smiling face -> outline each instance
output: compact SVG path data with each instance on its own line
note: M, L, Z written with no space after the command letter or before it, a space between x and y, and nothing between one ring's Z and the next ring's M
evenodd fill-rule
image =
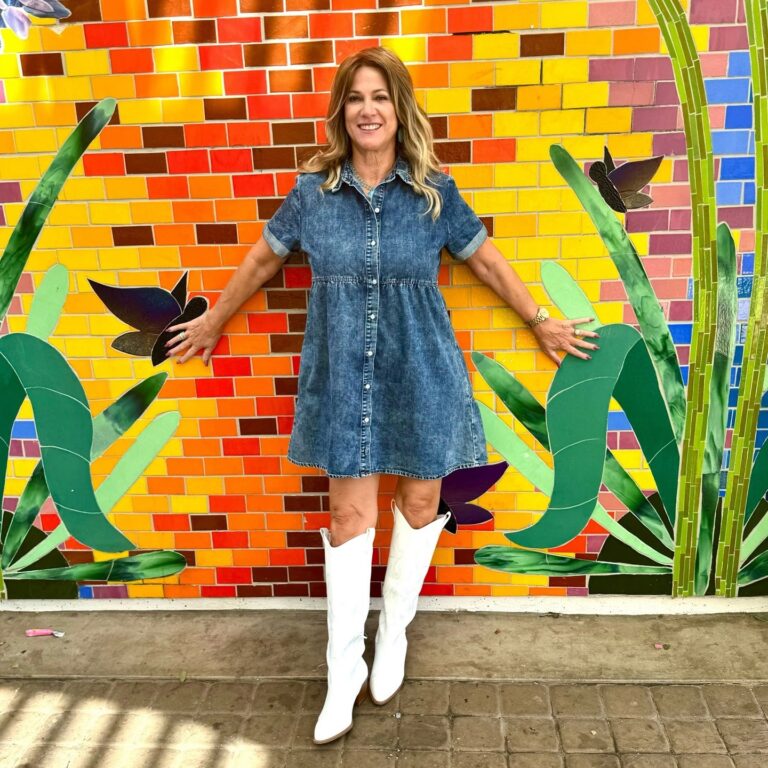
M398 124L395 108L384 77L378 69L362 65L355 74L344 107L345 126L353 147L353 152L366 153L372 152L377 154L390 152L394 154Z

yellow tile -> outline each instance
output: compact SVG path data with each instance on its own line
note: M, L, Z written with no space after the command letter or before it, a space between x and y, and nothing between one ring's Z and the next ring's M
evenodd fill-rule
M586 214L557 212L559 213L542 213L539 217L539 235L560 235L583 234L588 233L592 227L590 219Z
M84 32L84 26L81 24L69 24L59 26L55 31L49 27L40 29L41 49L47 51L55 51L84 50L86 46Z
M90 270L94 270L98 269L97 254L96 250L71 248L58 254L58 260L71 271ZM61 334L65 334L65 330L61 330Z
M546 189L548 190L536 189L527 189L520 195L519 204L520 212L561 211L562 195L560 190Z
M180 73L178 76L180 95L184 97L205 96L219 96L224 94L223 73L214 71L205 71L203 72L196 72Z
M494 220L494 232L496 237L528 237L536 235L536 216L532 214L519 214L510 216L496 216Z
M476 348L487 350L502 349L506 349L512 347L512 335L510 331L499 330L487 331L481 331L475 330L473 334L474 342Z
M51 78L49 88L49 98L53 101L66 102L76 100L90 100L94 98L99 99L103 97L96 94L91 77L77 76L70 76L68 77L61 77ZM115 94L116 98L120 94Z
M19 102L25 102L46 101L50 99L49 82L49 78L41 76L35 77L7 79L4 82L4 86L6 101L10 103Z
M216 400L211 398L206 399L180 401L175 408L181 413L182 419L186 418L215 417L219 416Z
M542 81L544 84L555 83L566 83L587 82L589 78L588 65L588 58L580 59L569 57L561 59L556 58L546 59L542 60Z
M66 67L66 72L68 76L84 75L105 75L111 73L111 65L109 56L109 52L105 49L94 50L72 51L64 53L64 59Z
M174 72L195 71L199 70L198 51L197 46L191 45L184 46L160 47L152 49L155 63L155 71L160 72Z
M509 263L517 259L517 242L515 239L494 237L493 242L496 247Z
M497 112L493 114L493 131L495 137L502 137L537 136L539 133L539 113L533 111L527 112L505 111L503 112Z
M16 128L31 127L35 125L35 120L32 106L27 104L0 104L0 127Z
M555 84L539 85L522 86L518 88L517 95L517 110L535 110L558 109L561 107L563 86Z
M64 344L67 357L83 357L88 358L99 357L103 357L106 351L106 347L103 339L89 338L64 338Z
M652 143L653 145L653 135L650 133L636 133L634 134L616 134L608 136L607 142L610 152L617 157L628 158L647 158L653 154Z
M471 89L467 88L448 88L446 89L430 89L427 93L427 114L462 113L471 112Z
M538 164L530 163L497 163L494 168L495 180L495 186L500 187L528 187L537 186L538 182Z
M136 544L137 548L146 549L172 549L174 546L174 536L172 532L161 532L157 533L139 532L130 537L132 541Z
M171 246L163 247L157 246L140 248L140 255L142 266L149 268L178 268L180 265L179 251L177 247Z
M19 64L19 58L17 54L0 54L0 79L17 78L21 77L21 74Z
M207 496L202 495L198 496L175 496L171 498L171 511L178 513L207 513L209 504Z
M112 225L132 223L130 205L126 203L116 203L107 202L103 203L92 203L90 206L90 214L92 223L97 224L108 224Z
M12 156L8 157L4 157L0 163L0 179L11 180L15 181L23 179L33 179L38 180L41 174L39 159L34 156Z
M190 477L186 478L185 483L186 489L188 493L202 495L225 494L225 486L223 478L214 478L215 477Z
M565 53L567 57L576 56L591 56L612 55L612 29L597 29L595 30L583 30L567 31L565 38Z
M95 76L90 79L93 90L93 99L114 98L119 100L132 99L136 97L135 81L133 75L110 75L106 76ZM123 107L127 103L121 100L119 109L120 109L121 122L125 122L122 115Z
M591 83L567 84L563 85L563 108L594 107L602 107L608 104L609 92L609 83L605 82L595 82Z
M470 290L471 301L468 306L496 307L501 306L506 306L506 302L491 289L485 285L481 286L473 286Z
M381 42L381 46L393 52L403 61L407 63L416 62L425 62L427 59L427 52L426 37L422 36L411 36L407 37L394 37L382 38Z
M478 34L472 36L473 46L473 60L490 59L494 60L503 59L517 59L520 54L520 35L517 33L511 33L488 34Z
M36 52L41 50L41 42L40 35L41 27L36 25L32 25L29 30L27 39L23 40L17 37L9 31L1 32L3 43L3 50L7 53L23 53Z
M104 199L105 195L104 179L97 177L82 178L74 177L70 177L64 185L59 197L60 200L75 201L79 201L83 200L87 201Z
M522 238L518 243L518 258L523 259L555 259L559 258L560 252L560 238L554 237L545 237L539 236L535 238Z
M198 98L194 99L166 99L162 101L162 106L163 122L170 123L203 122L205 120L203 100Z
M591 134L594 133L625 133L631 130L631 125L632 109L629 107L595 107L587 109L586 120L586 132Z
M581 109L570 109L566 110L560 110L546 111L541 113L541 135L582 134L584 129L585 110Z
M221 566L228 566L233 564L232 550L196 550L196 565L212 567Z
M56 126L54 127L66 126L66 131L71 131L77 121L76 113L74 104L59 103L51 102L49 103L38 103L33 106L35 124L39 127L46 126Z
M77 204L58 201L51 211L48 220L48 224L53 226L74 225L86 225L89 223L88 208L86 204Z
M73 316L66 311L66 303L65 306L65 311L60 318L56 327L56 333L61 336L87 335L89 333L87 317L79 316Z
M70 231L70 227L62 226L58 227L49 225L44 227L36 243L36 248L43 250L71 247L72 243ZM29 271L34 271L33 262L29 262L28 267Z
M143 201L131 203L131 217L134 223L139 224L169 223L173 221L173 215L172 204L168 201Z
M579 27L586 27L588 22L588 2L584 0L574 2L548 2L542 3L541 29L569 29Z
M138 599L161 598L165 596L164 590L162 585L138 584L129 583L127 586L128 597Z
M691 25L691 32L694 42L694 46L697 51L709 51L709 45L710 27L706 25Z
M146 199L147 195L147 191L146 178L139 176L129 176L127 177L107 177L104 179L106 195L107 199L126 199L130 200L141 199Z
M568 136L563 138L562 142L568 151L574 158L582 160L591 160L603 157L603 148L604 144L601 136Z
M449 81L452 87L472 86L470 87L489 86L494 85L495 77L495 66L493 62L463 62L459 63L454 63L449 65Z
M459 329L467 329L490 328L490 310L484 309L468 309L466 310L455 310L452 314L451 320L454 328Z
M518 162L533 161L542 161L546 163L550 163L549 148L553 142L551 138L527 137L521 137L516 144L516 158Z
M493 6L493 26L494 30L516 29L527 30L539 28L541 23L541 3L535 2L533 3L504 3Z
M524 60L506 61L501 61L495 65L496 73L496 85L532 85L541 83L541 76L542 64L540 60L534 59Z
M18 152L23 153L31 153L56 152L58 148L55 131L45 128L39 129L30 129L17 131L16 136L16 147Z
M479 215L498 213L504 213L517 209L516 201L517 193L510 190L503 190L501 191L479 191L474 193L474 210Z
M572 237L562 238L561 258L566 259L583 259L588 257L604 255L608 252L599 235L595 234L576 237Z

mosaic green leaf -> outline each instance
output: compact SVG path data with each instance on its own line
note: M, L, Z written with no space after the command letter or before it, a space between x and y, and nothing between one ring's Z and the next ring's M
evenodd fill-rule
M39 287L36 289L27 319L26 332L41 339L46 340L52 335L60 317L67 294L69 274L67 269L62 265L58 264L51 267L46 273Z
M592 220L620 274L659 378L670 415L674 433L677 440L681 438L686 406L685 390L675 347L661 307L656 297L641 261L634 246L620 222L594 186L564 147L553 144L550 148L550 156L557 170L569 185Z
M16 379L17 385L11 384L13 395L11 409L18 403L18 386L22 388L32 405L41 451L43 467L52 498L67 529L76 539L87 546L106 552L118 552L133 548L133 544L114 527L102 513L96 500L90 473L90 454L93 432L92 419L83 388L73 371L59 352L45 342L30 335L17 333L0 338L0 366L4 385ZM5 423L8 411L4 408L0 421Z
M744 586L768 577L768 550L757 556L750 562L739 570L737 579L739 586Z
M7 573L5 578L10 581L15 579L22 580L87 581L128 582L146 579L156 579L171 576L183 570L187 564L183 555L173 551L154 551L132 556L97 562L79 564L67 567Z
M478 402L486 439L501 456L539 490L547 496L551 496L554 483L554 475L552 469L532 450L525 444L503 420L483 403ZM596 503L591 518L612 535L634 550L656 562L666 564L671 562L668 557L658 552L611 517L601 504ZM514 533L505 533L506 538L514 540Z
M116 107L116 100L109 98L101 101L83 118L59 150L31 196L12 233L0 260L0 321L4 318L30 254L62 187L75 165L91 143L111 119Z
M472 359L477 369L491 388L511 412L545 448L549 450L549 438L547 430L545 409L522 384L498 362L478 352L472 352ZM616 459L611 451L607 449L603 474L603 482L608 490L614 494L665 546L672 549L673 542L668 529L655 507L650 503L637 484Z
M520 550L510 547L490 545L479 549L475 554L475 562L482 566L501 571L532 575L554 576L571 575L590 575L594 576L614 574L660 574L671 573L671 567L616 563L567 557L529 550Z
M601 331L601 347L588 362L567 356L556 373L549 392L547 404L547 424L554 463L554 485L549 506L539 521L529 528L506 534L509 539L522 546L542 548L559 546L569 541L583 529L595 508L602 479L605 458L608 407L612 396L620 403L631 423L653 475L664 504L674 506L679 458L668 415L646 347L640 334L629 325L604 325Z
M157 396L167 377L167 373L159 373L149 377L124 393L110 406L93 418L93 440L91 448L91 460L98 458L135 423ZM12 563L49 493L42 462L38 462L19 500L0 560L0 568L5 569ZM35 562L33 558L38 551L42 555L47 551L51 551L68 538L65 528L56 535L52 534L50 540L28 554L27 564Z
M541 280L547 293L555 306L559 309L563 316L569 319L575 319L583 317L594 317L594 321L578 326L588 330L597 330L601 325L594 307L581 288L566 269L556 262L546 261L541 263Z
M717 320L714 355L710 385L710 405L702 481L702 495L699 537L696 558L695 594L704 596L708 587L712 565L714 538L715 517L719 500L720 478L725 444L730 376L734 359L737 306L736 274L737 270L735 245L729 227L725 223L718 225L717 234L718 283L717 290Z
M759 503L765 496L768 491L768 440L766 440L758 451L754 461L750 478L748 490L746 506L745 523L749 520L756 510Z

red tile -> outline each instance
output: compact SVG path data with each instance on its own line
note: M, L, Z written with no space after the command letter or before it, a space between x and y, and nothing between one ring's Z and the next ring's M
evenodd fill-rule
M251 582L251 569L247 567L216 567L217 581L220 584L239 584Z
M86 153L83 157L83 165L86 176L120 176L126 174L124 156L122 153Z
M199 46L200 66L202 70L213 70L240 69L243 65L243 57L242 46L236 44L224 45Z
M247 149L219 149L215 150L211 150L211 170L215 173L236 173L249 172L253 170L253 156L251 151Z
M134 48L130 49L114 49L110 51L111 69L113 74L138 73L148 73L154 71L154 62L151 48Z
M217 20L218 36L219 42L224 43L238 42L247 43L258 42L262 40L262 32L261 17L250 17L222 18Z
M195 381L195 386L197 397L234 397L234 387L232 379L199 379Z
M240 495L229 494L231 495L215 495L209 496L209 509L211 513L229 513L246 512L245 498Z
M274 178L272 174L251 174L247 175L235 175L232 177L234 193L234 197L250 197L271 196L275 194Z
M222 357L220 358L213 358L212 362L214 376L249 376L252 374L250 357Z
M86 44L88 49L99 48L111 48L128 46L128 41L127 26L125 22L116 22L112 23L93 23L84 25L84 29Z
M230 94L264 94L267 90L267 81L266 72L257 70L255 71L233 71L224 73L224 81L225 93Z
M212 534L213 548L248 548L249 544L248 539L248 535L246 532L214 531Z
M268 122L252 122L248 123L231 123L227 125L228 142L229 146L250 146L267 145L271 143L271 136Z
M284 119L291 117L291 103L290 96L286 94L278 95L250 96L248 99L248 109L249 117L253 120Z
M210 168L208 156L208 151L204 149L196 149L192 150L167 151L168 168L168 172L172 174L183 174L206 173L210 172Z
M238 7L237 0L193 0L193 10L194 16L201 18L220 17L232 17L237 15L238 11Z
M241 437L239 438L226 438L222 439L223 453L224 456L260 455L260 439L252 437Z
M448 31L452 33L485 32L493 30L493 10L491 6L485 6L483 7L453 8L448 8Z
M204 124L188 124L184 126L185 143L189 147L204 147L227 146L227 129L225 124L206 123Z
M434 36L428 38L428 57L429 61L449 61L472 60L472 40L471 36L449 36Z
M152 516L153 518L153 526L155 531L190 531L190 525L189 516L184 514L156 514Z
M473 162L486 162L490 163L499 162L510 162L515 160L516 152L516 139L488 139L486 140L476 140L472 142L472 150Z
M310 30L310 36L315 39L321 38L340 39L352 37L353 33L353 15L350 13L321 13L311 14L309 18Z

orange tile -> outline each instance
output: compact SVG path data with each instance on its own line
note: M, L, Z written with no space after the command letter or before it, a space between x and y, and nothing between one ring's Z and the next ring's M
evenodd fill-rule
M197 267L220 266L220 254L218 246L196 246L193 248L185 248L181 249L181 260L184 267Z
M239 435L238 425L237 421L233 419L227 419L218 418L214 419L200 419L198 422L200 433L202 437L212 437L235 436Z
M300 493L302 489L301 478L276 476L274 477L264 477L265 487L265 492L271 494L277 494L282 495L287 494Z
M255 415L255 402L249 398L226 398L219 401L217 406L220 416L225 417L229 416L234 417L246 417Z
M191 224L156 224L154 227L155 241L156 245L195 245L197 241L195 226Z
M242 474L242 460L239 458L210 458L205 461L206 469L206 474L218 476L222 476L238 474Z
M473 579L473 566L437 566L437 575L439 583L472 583Z
M185 456L203 456L208 457L220 455L221 449L220 441L212 439L183 439L182 444Z
M210 549L212 544L210 532L177 532L174 537L175 547L182 549Z
M207 585L216 583L216 572L214 568L203 568L195 567L186 569L179 574L179 580L181 584L196 584Z
M228 523L232 530L250 531L255 530L264 530L265 526L264 514L233 513L228 516Z
M286 548L286 536L284 531L273 531L267 530L265 531L251 531L249 535L249 545L254 548Z
M450 139L461 138L468 138L491 137L493 129L493 120L492 115L478 114L472 114L468 115L448 115L448 130Z
M179 95L179 90L177 78L175 74L172 73L168 74L141 74L135 76L136 90L137 98L174 97Z
M143 148L143 143L142 134L140 126L125 125L108 125L100 134L101 149L122 149Z
M166 585L164 589L164 596L173 599L189 599L199 597L199 590L193 585L189 585L187 586L178 584L180 585Z
M111 0L105 4L101 11L101 17L103 21L126 21L146 18L146 4L145 0Z
M644 53L658 53L660 49L660 33L658 28L638 28L634 29L619 29L614 32L614 55L620 55Z
M259 225L248 222L241 222L237 224L238 237L239 243L255 244L259 239L263 229L263 225Z
M173 37L171 21L168 19L152 19L154 20L130 21L127 23L129 43L132 47L153 46L173 45Z
M249 512L276 512L281 513L283 508L283 502L282 498L276 496L250 495L246 499L246 507ZM265 524L264 529L270 529L267 516L265 519Z
M232 198L232 185L230 176L222 175L205 174L203 175L194 175L189 177L190 189L190 194L192 198L199 199L211 199Z
M190 222L195 223L215 221L214 206L212 201L188 200L190 201L174 201L172 205L173 211L173 217L176 222Z
M256 377L252 378L239 378L235 380L235 391L238 396L246 396L244 395L268 397L274 395L274 385L272 379L265 377ZM265 346L268 346L268 339L264 338Z
M265 355L269 355L269 340L264 338L241 336L232 337L231 344L232 353L238 355L242 354ZM244 393L238 392L237 394L240 396Z
M428 64L414 64L408 67L414 83L414 88L422 88L445 87L449 87L449 68L448 64L438 63L430 63Z
M216 221L222 222L227 221L249 221L257 218L257 205L256 200L248 199L242 199L222 200L220 199L215 201L215 209Z
M238 566L269 566L269 552L265 550L234 550L233 555L233 565Z
M444 34L447 28L446 15L445 9L421 9L417 10L405 10L401 11L401 32L403 35L414 34Z

